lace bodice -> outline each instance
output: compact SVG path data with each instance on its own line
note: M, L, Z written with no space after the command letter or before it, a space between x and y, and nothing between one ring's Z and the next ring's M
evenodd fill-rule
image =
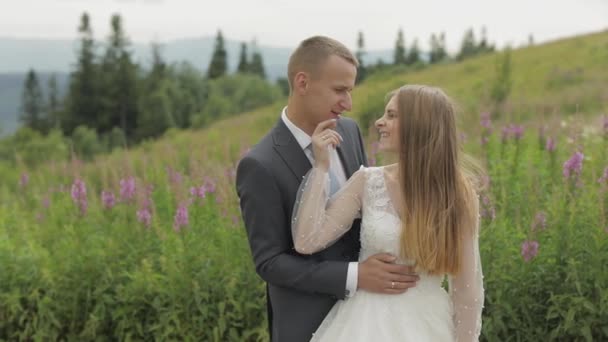
M390 198L388 187L385 176L382 167L365 168L361 167L333 197L328 200L329 186L329 176L327 172L314 168L307 174L300 187L292 221L292 234L296 251L305 254L310 254L324 249L332 244L350 229L353 219L362 217L360 262L366 260L369 256L379 253L389 253L399 257L399 242L401 231L401 221ZM477 341L481 327L481 313L484 299L481 265L479 258L477 233L465 242L462 270L459 275L448 277L451 298L454 304L454 323L457 341ZM421 274L416 288L440 287L444 277ZM399 264L412 264L409 260L398 259Z

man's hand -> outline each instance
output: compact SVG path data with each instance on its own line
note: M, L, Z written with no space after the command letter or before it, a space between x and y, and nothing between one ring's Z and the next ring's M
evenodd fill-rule
M380 253L371 256L363 262L359 263L358 276L358 288L377 293L392 294L400 294L406 292L409 288L414 287L419 279L418 275L414 273L414 269L412 266L400 265L394 263L396 258L390 254Z

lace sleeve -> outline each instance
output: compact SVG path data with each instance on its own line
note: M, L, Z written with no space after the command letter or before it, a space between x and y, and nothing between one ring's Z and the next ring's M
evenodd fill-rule
M363 189L365 180L363 168L353 174L343 187L328 200L329 180L328 172L314 167L305 177L300 186L294 209L294 214L292 220L292 236L295 248L299 253L310 254L320 251L331 245L349 230L355 218L360 217Z
M463 261L460 273L458 275L448 277L449 281L449 288L454 307L454 324L456 332L456 340L460 342L467 341L478 341L481 330L481 318L484 300L483 276L479 252L478 240L479 232L479 209L478 198L474 201L476 210L475 217L477 217L476 226L472 234L465 239L463 249Z

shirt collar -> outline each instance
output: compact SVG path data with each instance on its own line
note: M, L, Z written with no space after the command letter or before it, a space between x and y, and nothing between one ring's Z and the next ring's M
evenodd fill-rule
M287 107L284 107L282 113L281 117L283 121L294 137L303 150L304 150L311 144L312 140L308 134L298 127L292 122L288 119L286 112Z

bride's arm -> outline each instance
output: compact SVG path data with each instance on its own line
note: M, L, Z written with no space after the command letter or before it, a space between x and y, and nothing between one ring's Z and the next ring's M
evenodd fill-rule
M461 270L458 275L449 277L449 287L450 293L454 306L454 323L457 341L461 342L466 341L478 341L481 330L481 318L484 300L483 276L479 252L478 240L479 228L479 204L476 197L473 203L475 207L476 227L464 238L462 265Z
M365 181L365 169L362 168L353 175L339 191L334 194L330 201L328 197L329 173L322 168L313 167L302 182L298 191L298 196L294 208L294 212L292 220L292 235L295 249L301 254L311 254L324 249L332 244L349 230L355 218L360 217L363 189Z

